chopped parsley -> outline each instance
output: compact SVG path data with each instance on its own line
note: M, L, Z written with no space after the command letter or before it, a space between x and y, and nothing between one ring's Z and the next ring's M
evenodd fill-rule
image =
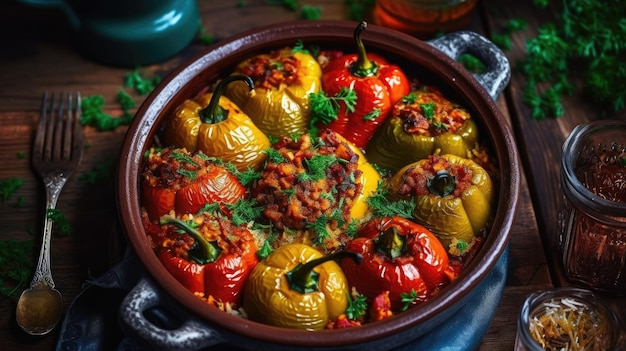
M409 309L410 305L414 303L414 302L418 297L417 293L414 288L408 293L401 293L401 300L403 304L401 308L402 311L405 311Z
M360 294L353 297L348 294L348 306L345 312L347 318L351 320L357 320L366 313L368 306L366 300L367 300L366 296Z
M0 199L3 202L9 200L14 193L22 186L24 182L22 178L13 177L9 178L0 181Z
M51 219L54 225L53 226L54 232L62 235L66 236L70 235L71 231L71 226L62 211L58 209L47 209L46 214L47 218Z

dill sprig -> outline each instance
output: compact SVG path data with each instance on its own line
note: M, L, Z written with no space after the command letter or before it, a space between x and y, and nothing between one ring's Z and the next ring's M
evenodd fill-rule
M374 216L379 217L397 216L405 218L412 218L414 209L415 209L416 205L414 201L403 200L391 201L388 197L388 190L384 187L382 182L379 182L376 192L367 198L367 203L373 211Z

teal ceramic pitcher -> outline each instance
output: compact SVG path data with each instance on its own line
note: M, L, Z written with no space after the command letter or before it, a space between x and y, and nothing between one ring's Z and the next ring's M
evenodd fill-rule
M89 58L109 65L131 67L159 62L178 53L192 41L199 29L200 21L196 0L18 0L28 5L60 8L66 15L73 32L73 43L77 50Z

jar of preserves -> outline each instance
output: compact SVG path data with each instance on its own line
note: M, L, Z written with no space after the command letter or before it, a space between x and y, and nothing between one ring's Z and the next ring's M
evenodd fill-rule
M377 0L375 6L373 13L374 21L377 24L395 29L404 32L422 39L430 39L443 32L444 33L459 30L469 25L472 11L474 10L478 0Z
M591 291L577 288L555 288L548 290L529 294L522 307L518 320L518 325L515 346L515 351L568 350L572 351L593 350L605 351L621 350L619 323L616 317L602 300Z
M565 199L565 208L561 211L559 220L560 228L559 245L562 252L564 268L568 279L594 289L620 295L626 294L626 122L605 120L593 122L575 127L563 145L561 168L561 186Z

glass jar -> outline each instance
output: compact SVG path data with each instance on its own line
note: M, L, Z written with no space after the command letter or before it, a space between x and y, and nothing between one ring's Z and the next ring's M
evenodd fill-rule
M422 39L432 39L437 33L455 31L461 29L469 25L472 11L476 7L477 0L377 0L373 14L374 23L404 32Z
M574 288L557 288L530 294L525 300L518 318L518 325L515 343L515 351L570 350L604 350L609 351L618 350L619 336L619 322L604 302L589 290Z
M605 120L593 122L575 127L563 145L561 168L561 186L565 199L565 206L559 215L560 234L559 240L566 276L572 281L583 284L594 289L620 295L626 294L626 122Z

